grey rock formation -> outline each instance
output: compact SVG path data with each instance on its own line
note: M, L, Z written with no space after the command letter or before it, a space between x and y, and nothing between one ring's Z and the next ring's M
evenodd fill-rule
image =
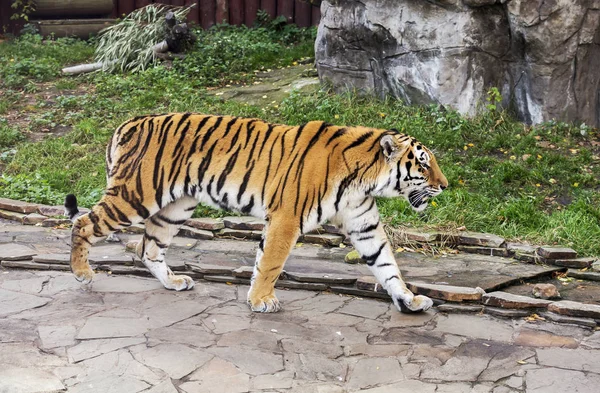
M599 0L329 0L322 3L321 10L322 16L316 44L316 61L321 80L328 80L337 91L351 89L381 97L391 95L412 104L436 103L451 107L467 115L473 115L484 105L488 89L496 86L502 94L504 107L512 109L520 119L528 123L538 123L554 119L565 121L580 121L592 126L600 126L600 8Z

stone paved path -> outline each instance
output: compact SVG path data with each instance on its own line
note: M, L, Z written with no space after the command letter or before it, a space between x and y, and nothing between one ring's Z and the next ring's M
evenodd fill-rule
M483 315L445 314L433 311L420 315L402 315L385 301L298 290L278 290L285 311L275 314L252 314L245 303L247 287L200 281L193 291L178 293L165 290L154 279L98 274L92 286L84 288L67 273L46 271L0 270L0 392L142 392L355 392L596 392L600 382L600 332L542 321L502 320Z
M91 286L82 286L68 273L53 271L32 271L0 268L0 393L65 391L114 393L297 392L331 393L336 392L495 392L596 392L600 382L600 331L531 318L499 319L487 315L446 314L435 310L419 315L400 315L389 302L321 292L278 289L284 312L264 315L251 313L244 301L248 287L199 280L193 291L176 293L163 289L155 279L99 273ZM3 223L0 233L0 254L17 255L64 253L67 249L68 231ZM238 241L210 241L199 243L180 237L171 251L172 260L194 258L201 264L251 263L253 245ZM289 266L299 272L322 268L361 274L364 266L337 264L328 260L338 251L306 246L295 250ZM407 276L424 277L445 274L448 280L466 276L464 265L474 267L474 261L451 258L434 268L434 262L412 256L401 261ZM92 253L98 260L122 256L123 244L99 244ZM496 274L489 277L502 279L507 270L500 258L487 261Z

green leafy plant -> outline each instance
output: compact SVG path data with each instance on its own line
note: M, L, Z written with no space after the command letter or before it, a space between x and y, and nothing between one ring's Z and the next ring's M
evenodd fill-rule
M11 14L11 19L14 20L22 19L29 22L29 16L31 12L35 11L35 0L12 0L11 7L15 10L12 16Z
M498 109L498 104L500 104L502 100L502 96L498 88L496 87L491 87L487 92L486 101L487 103L486 108L491 112L496 112Z

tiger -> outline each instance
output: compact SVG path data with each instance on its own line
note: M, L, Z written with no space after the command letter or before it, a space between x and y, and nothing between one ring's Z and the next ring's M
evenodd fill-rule
M257 251L247 302L253 312L275 312L281 309L274 288L286 260L300 235L315 229L327 221L341 228L400 312L418 312L427 310L434 304L430 298L412 293L404 283L382 223L376 203L376 197L404 197L415 211L421 211L449 185L431 151L415 139L394 129L380 129L358 126L336 126L323 121L311 121L299 126L273 124L254 118L186 113L137 116L120 125L110 139L106 152L106 190L98 203L86 214L77 213L72 228L70 262L72 272L79 282L90 283L94 274L88 262L89 248L105 236L145 220L145 232L135 251L143 263L165 288L178 291L192 289L195 283L190 276L174 274L165 262L166 250L181 226L190 218L199 203L264 219L266 223ZM74 215L77 210L75 195L68 195L66 203L67 211Z

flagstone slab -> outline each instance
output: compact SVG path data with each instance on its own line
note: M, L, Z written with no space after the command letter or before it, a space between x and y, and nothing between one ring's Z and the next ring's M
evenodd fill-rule
M243 230L262 231L266 223L265 221L253 217L245 216L235 217L237 216L229 216L222 219L222 220L226 228L234 229L239 230Z
M42 297L24 293L22 293L0 289L0 317L21 312L27 310L33 309L44 306L52 300L52 299L46 297Z
M449 285L441 285L418 282L407 282L406 285L413 293L423 295L430 297L454 302L471 301L477 301L481 299L482 295L481 291L474 288L453 286Z
M1 218L22 223L24 218L27 214L8 210L0 209L0 218Z
M47 218L46 216L36 213L32 213L23 217L23 224L28 225L34 225L39 224L46 220Z
M537 253L542 257L548 259L573 259L577 257L577 252L571 248L561 247L546 246L538 247Z
M545 348L544 348L541 348L536 350L538 361L540 365L548 366L581 371L587 371L595 373L600 373L600 362L598 362L598 356L600 355L600 351L596 350L582 349Z
M15 200L4 198L0 198L0 209L12 211L22 213L28 214L30 213L34 213L38 211L38 204L36 204Z
M185 225L179 229L179 235L191 238L203 240L211 240L215 237L214 233L209 230L201 229Z
M147 318L121 318L99 317L92 317L87 319L86 323L79 332L76 339L120 338L118 337L132 337L141 335L147 332L150 326Z
M506 308L511 309L525 309L546 308L553 301L532 298L525 296L516 295L505 292L497 291L495 292L487 293L482 296L482 303L487 306Z
M568 392L587 393L596 393L600 384L600 376L594 374L584 373L580 371L567 370L560 368L549 368L533 369L528 371L525 377L526 384L528 393Z
M117 350L118 349L140 344L146 341L145 337L128 337L126 338L98 339L92 340L85 340L74 346L67 349L68 358L71 363L76 363L86 359L93 358L100 355Z
M327 233L321 234L307 234L303 235L304 242L309 242L311 243L334 247L338 246L344 241L344 236Z
M546 332L537 330L522 329L515 338L514 343L515 345L531 347L552 347L573 348L577 348L579 345L578 341L571 337L568 337L556 335Z
M478 246L495 247L502 247L505 243L505 239L501 237L492 234L472 232L460 232L458 236L460 244L467 245Z
M162 284L156 279L145 279L136 277L116 276L108 276L94 281L93 286L93 291L98 292L134 293L160 290L164 288Z
M350 390L359 390L382 384L387 384L404 380L404 376L398 360L394 358L368 358L366 359L360 359L356 364L350 376L347 386Z
M216 231L224 228L225 226L222 219L206 218L191 218L186 221L185 225L198 229L209 231Z
M15 261L30 260L33 256L39 253L30 247L22 244L10 243L11 244L6 244L0 247L0 260L5 261Z
M284 363L281 355L263 351L241 347L235 348L216 347L207 349L209 352L222 359L231 362L243 372L252 375L271 374L280 371L284 369Z
M52 392L65 390L65 387L58 377L47 371L41 370L34 367L29 368L13 367L10 366L6 367L0 367L0 392L15 393L29 393Z
M346 284L347 285L351 285L355 283L357 279L353 276L345 275L338 274L338 275L322 273L303 273L288 271L286 270L285 274L289 278L301 282L322 283L336 285Z
M587 304L576 302L564 300L562 301L554 302L548 305L548 310L558 314L563 315L575 317L585 317L589 318L600 319L600 305Z
M50 270L50 264L37 263L30 261L2 261L0 264L2 267L9 268L27 269L44 270Z
M42 254L33 256L33 261L37 263L54 264L63 264L67 265L70 264L70 254L47 254Z
M213 358L212 354L185 346L180 344L161 344L138 353L135 356L138 360L147 366L163 370L170 378L179 379L189 374L206 363Z
M75 344L76 327L71 325L64 325L54 326L45 325L37 327L41 343L41 348L48 349L59 347L67 347Z

